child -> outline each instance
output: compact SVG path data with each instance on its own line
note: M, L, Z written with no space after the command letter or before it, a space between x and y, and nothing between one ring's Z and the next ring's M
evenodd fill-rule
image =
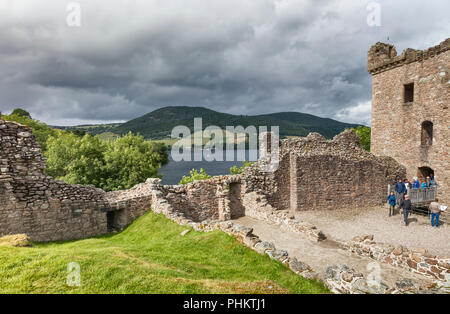
M394 211L396 203L396 198L393 191L391 191L390 194L387 199L389 203L389 217L393 216L395 214Z

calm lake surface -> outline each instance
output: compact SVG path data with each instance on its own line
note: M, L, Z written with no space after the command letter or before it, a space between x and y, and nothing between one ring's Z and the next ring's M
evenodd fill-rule
M162 183L166 185L173 185L178 184L183 175L189 175L190 170L203 168L207 174L213 176L230 174L230 168L234 166L242 167L243 161L238 161L237 156L238 152L241 154L245 154L245 160L249 161L251 152L258 154L258 152L253 150L253 151L248 150L242 151L234 150L234 161L210 161L204 160L202 152L197 153L197 157L203 159L200 161L179 161L177 162L173 160L170 151L169 154L169 163L162 167L159 173L163 175ZM191 160L194 160L194 152L191 152ZM226 156L224 150L224 160Z

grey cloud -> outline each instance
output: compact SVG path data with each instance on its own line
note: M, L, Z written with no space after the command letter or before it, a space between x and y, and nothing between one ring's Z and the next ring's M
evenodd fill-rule
M214 0L120 1L122 2L80 0L82 12L82 27L70 28L65 23L66 14L64 1L37 0L32 2L24 0L0 2L0 71L0 105L3 113L19 105L31 111L36 117L53 124L62 124L117 121L130 119L163 106L173 105L205 106L222 112L254 114L282 111L299 111L351 122L370 123L370 77L366 70L366 52L374 42L390 39L400 50L410 47L423 49L448 37L449 20L446 14L450 8L447 0L436 0L424 7L421 1L381 1L382 27L369 27L366 22L368 1L260 0Z

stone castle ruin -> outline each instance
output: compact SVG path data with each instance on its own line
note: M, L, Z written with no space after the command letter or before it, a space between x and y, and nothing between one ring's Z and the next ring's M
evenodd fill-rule
M438 188L438 194L439 202L450 204L450 167L449 158L450 136L450 116L449 112L450 98L450 37L438 45L423 51L408 48L398 56L394 46L389 44L377 43L371 47L368 53L368 70L372 77L373 84L372 95L372 123L371 150L375 155L392 157L405 166L409 180L417 176L421 180L434 173Z
M384 201L388 184L406 175L404 167L388 157L377 157L360 148L358 138L354 132L347 130L330 141L315 132L304 138L281 140L279 169L272 173L261 171L259 162L248 168L241 175L216 177L182 186L166 186L159 183L160 179L151 179L129 190L123 191L106 192L93 186L72 185L52 179L45 174L45 162L31 129L17 123L0 120L0 236L11 234L26 233L33 241L52 241L85 238L124 228L135 219L149 210L165 213L178 221L190 221L201 226L226 221L246 215L265 220L278 220L297 211L312 210L336 210L344 207L349 208L367 207L380 204ZM320 239L323 235L307 225L297 225L298 230L305 230L314 238Z

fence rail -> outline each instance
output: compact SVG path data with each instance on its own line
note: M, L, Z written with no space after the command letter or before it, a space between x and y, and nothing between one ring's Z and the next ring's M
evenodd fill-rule
M409 198L413 204L427 204L432 202L436 200L437 198L438 191L437 190L438 188L439 187L435 186L430 188L408 189L408 192ZM388 196L391 191L395 191L391 185L388 185Z
M432 187L430 188L409 189L408 193L410 201L414 204L428 203L436 200L437 198L437 187Z

